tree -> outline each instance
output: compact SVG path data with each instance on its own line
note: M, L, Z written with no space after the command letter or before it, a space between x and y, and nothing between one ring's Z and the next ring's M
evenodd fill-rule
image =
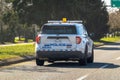
M3 0L1 0L0 3L0 43L2 43L3 45L4 41L4 34L3 23L2 19L4 11L4 7Z
M19 16L20 22L23 24L31 25L32 24L37 24L41 26L43 24L48 20L52 19L55 20L59 20L65 17L69 19L75 20L83 20L83 21L87 28L89 33L93 33L96 35L92 38L95 39L99 39L105 35L108 30L108 28L109 28L107 24L108 20L108 16L109 17L105 6L102 4L104 3L100 1L102 0L14 0L13 3L14 10L17 11L17 12Z
M110 27L109 31L112 33L118 33L116 35L119 35L118 31L119 33L120 30L120 10L113 13L108 14L110 15L109 18L109 23L107 23L111 26Z
M6 38L6 40L14 43L14 42L16 35L17 32L16 31L17 28L19 23L18 24L18 19L17 15L13 10L9 10L8 12L7 10L5 14L4 12L3 19L4 22L7 26L8 24L8 26L7 30L8 34Z
M5 31L7 32L7 35L4 36L4 39L7 41L13 42L14 44L14 39L16 35L15 36L16 32L16 28L18 23L18 17L15 11L13 10L12 5L9 4L11 3L7 3L5 2L6 5L5 6L4 12L2 16L2 20L4 23L4 24L8 26ZM9 7L9 5L10 5L10 6Z

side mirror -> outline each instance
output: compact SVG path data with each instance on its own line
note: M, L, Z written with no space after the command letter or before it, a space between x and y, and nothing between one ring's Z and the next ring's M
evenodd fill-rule
M87 36L87 34L82 35L85 39Z
M90 33L89 35L90 37L94 37L94 33Z

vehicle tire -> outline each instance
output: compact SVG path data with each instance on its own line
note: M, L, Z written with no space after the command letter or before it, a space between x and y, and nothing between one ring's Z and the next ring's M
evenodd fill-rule
M87 60L88 63L93 63L94 59L94 51L92 47L92 49L91 58L90 56Z
M88 53L87 49L88 50L86 46L84 58L80 59L79 62L80 65L87 65L87 51Z
M44 64L44 60L41 60L36 58L36 65L41 66L45 65Z

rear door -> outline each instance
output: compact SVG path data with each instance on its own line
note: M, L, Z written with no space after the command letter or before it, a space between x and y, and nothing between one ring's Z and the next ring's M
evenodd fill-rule
M53 25L49 26L45 26L42 28L41 43L41 49L43 50L58 51L69 51L77 49L76 48L76 36L77 32L76 27L72 25L73 26L69 25L65 25L59 26L61 25L57 25L51 26Z

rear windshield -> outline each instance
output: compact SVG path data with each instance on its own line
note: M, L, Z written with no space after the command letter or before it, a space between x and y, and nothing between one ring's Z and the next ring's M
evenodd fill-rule
M77 34L76 29L76 27L74 26L43 26L42 30L42 34Z

